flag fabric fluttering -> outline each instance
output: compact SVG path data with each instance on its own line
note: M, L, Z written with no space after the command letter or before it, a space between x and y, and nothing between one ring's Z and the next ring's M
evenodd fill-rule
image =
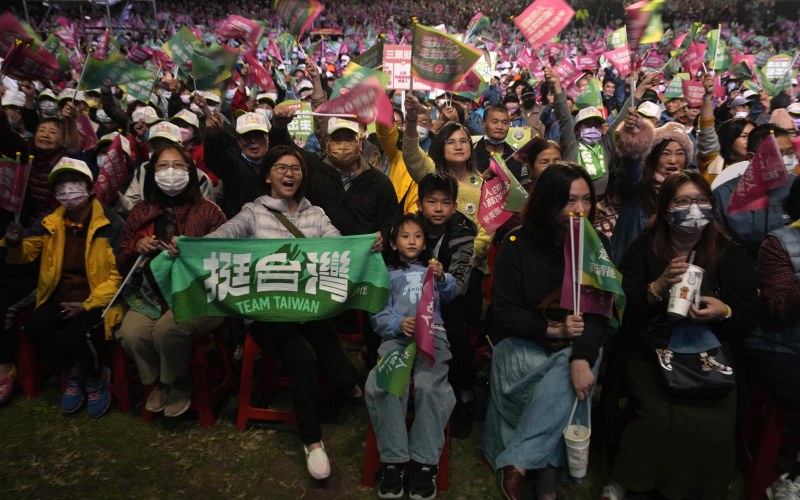
M426 364L430 367L435 363L434 328L434 324L435 316L434 312L435 296L435 286L434 282L433 269L429 267L423 280L423 285L415 316L415 326L413 336L418 352L422 357Z
M31 163L21 164L18 156L16 160L4 157L0 157L0 208L4 209L17 215L21 212L27 186Z
M406 346L393 350L386 354L377 362L376 369L376 385L380 388L400 398L403 397L408 388L417 352L417 348L415 342L410 342Z
M513 19L520 32L535 50L558 34L571 20L576 12L563 0L536 0L519 15Z
M300 40L303 34L311 25L324 9L324 6L317 0L275 0L274 7L278 14L279 18L296 40Z
M732 195L726 211L729 215L747 211L766 209L769 205L769 192L780 187L787 185L789 181L787 170L783 163L779 146L772 132L761 144L744 173L740 178Z
M454 37L436 29L424 26L420 24L415 24L411 55L411 73L413 77L432 87L444 90L454 90L459 86L466 75L483 54L480 50L459 41Z
M124 153L122 146L122 135L117 134L109 146L106 159L99 173L95 182L95 190L97 198L104 206L109 206L116 198L120 188L125 182L128 176L128 170Z

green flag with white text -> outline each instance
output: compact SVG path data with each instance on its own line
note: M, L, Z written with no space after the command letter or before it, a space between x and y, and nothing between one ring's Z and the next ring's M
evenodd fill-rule
M381 255L370 251L375 241L375 234L326 238L278 239L263 240L245 239L178 238L180 255L173 259L164 252L151 262L151 271L177 322L207 316L237 317L263 321L308 321L334 317L349 309L359 309L374 313L384 309L389 292L389 275Z
M601 93L600 84L596 78L591 78L576 99L575 104L578 109L581 109L589 107L602 108L603 104Z
M129 83L152 79L153 75L147 70L118 53L108 56L105 60L101 60L91 57L87 58L85 66L78 90L84 90L102 87L102 83L105 79L109 79L115 85L122 86Z
M415 24L412 46L411 67L412 76L435 88L446 90L456 89L469 71L483 54L480 50L459 41L452 36L436 29L424 26L420 24Z
M399 348L389 352L379 359L376 366L376 385L380 388L398 397L402 398L408 388L416 354L416 344L412 341L403 348Z

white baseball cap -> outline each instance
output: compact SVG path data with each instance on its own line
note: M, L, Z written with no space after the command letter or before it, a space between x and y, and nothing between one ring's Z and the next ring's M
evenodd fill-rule
M656 104L652 102L648 101L644 101L638 106L637 110L640 115L658 120L660 119L662 113L660 107Z
M163 119L157 115L156 109L150 106L140 107L133 111L132 116L132 121L137 124L140 120L144 120L147 125L151 125L157 123Z
M750 90L749 89L745 91L742 96L746 99L750 99L750 98L755 96L756 98L758 95L758 93L756 91Z
M206 91L198 91L196 92L208 101L216 104L220 104L221 100L220 96L212 92Z
M162 138L178 144L182 144L180 130L178 126L172 123L164 121L162 121L150 127L148 140L152 140L156 138Z
M81 101L85 102L85 95L83 91L77 91L74 89L66 88L59 93L58 98L59 103L64 100L70 100L74 98L75 101Z
M122 150L129 156L131 155L130 143L128 139L123 135L121 135L117 132L112 132L102 136L98 141L98 146L102 144L113 142L117 136L120 136L120 141Z
M800 115L800 103L795 102L791 104L786 108L787 112L793 115Z
M265 133L269 133L270 127L269 121L267 120L265 116L260 113L256 113L250 112L251 113L246 113L238 117L236 123L236 133L242 135L254 131L260 131Z
M575 125L577 125L581 122L589 119L596 118L603 122L605 121L605 119L600 111L594 107L590 106L580 110L576 116Z
M37 97L37 100L49 99L53 101L58 101L57 97L56 96L52 90L48 88L39 93Z
M199 130L200 126L198 117L192 112L188 110L184 109L177 113L172 117L171 122L174 123L177 121L181 121L194 127Z
M92 173L87 164L80 160L68 157L64 157L58 161L51 171L48 176L48 183L54 183L57 176L61 173L69 171L81 174L87 177L90 181L94 180Z
M329 119L328 124L328 135L332 135L335 131L345 129L352 131L357 134L361 131L358 123L354 121L350 120L333 117Z
M25 94L20 91L9 89L7 89L2 98L1 102L2 106L13 106L24 107L25 103Z

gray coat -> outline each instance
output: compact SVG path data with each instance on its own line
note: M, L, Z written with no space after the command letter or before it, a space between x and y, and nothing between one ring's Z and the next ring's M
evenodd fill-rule
M295 214L290 216L287 200L273 198L268 195L263 195L253 201L244 205L239 213L216 230L205 237L212 238L245 238L268 239L293 238L291 233L269 209L277 210L287 217L306 237L311 238L339 236L340 232L334 227L325 213L320 207L312 205L306 198L302 199Z

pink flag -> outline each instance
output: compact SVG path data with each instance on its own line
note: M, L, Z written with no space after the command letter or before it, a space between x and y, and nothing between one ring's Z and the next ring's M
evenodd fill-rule
M530 45L535 49L558 34L571 20L575 12L564 0L536 0L522 13L514 18L514 22Z
M741 61L746 61L751 69L756 66L756 60L754 54L745 54L739 51L737 51L732 54L733 58L733 66L738 65Z
M573 64L566 60L565 60L560 64L552 68L558 75L561 82L563 86L569 86L580 75L583 73L573 65Z
M705 91L704 85L700 82L689 80L682 80L684 100L689 107L697 107L702 105Z
M167 70L171 70L174 66L174 61L163 51L159 49L155 48L151 48L152 53L152 57L155 64Z
M679 55L679 58L685 70L689 73L691 78L693 79L699 70L702 68L704 60L704 56L706 49L706 44L695 42L693 40L688 49Z
M394 122L392 106L377 77L371 76L362 81L357 87L326 102L315 110L322 113L349 114L357 115L355 120L365 125L374 121L390 127Z
M580 70L593 70L597 68L597 59L591 56L587 56L583 55L584 56L577 56L576 61L576 68Z
M639 44L649 20L651 12L642 9L647 5L648 0L642 0L625 8L626 27L627 43L632 55L632 60L635 60L635 56L639 48Z
M75 26L72 21L62 16L58 16L54 20L61 26L53 33L67 45L70 47L74 47L78 45L78 42L75 30Z
M664 61L664 57L659 54L654 52L650 52L643 60L641 66L645 68L654 69L660 69L663 65Z
M713 98L717 99L721 99L727 97L727 90L725 86L721 82L721 77L719 76L714 78L713 89Z
M80 150L83 152L96 148L97 144L97 136L92 126L92 123L88 115L79 114L75 121L76 125L81 141Z
M60 70L60 66L56 58L49 52L43 48L35 50L25 44L21 44L13 46L6 55L5 59L2 64L2 69L0 73L17 80L39 80L44 81L49 80Z
M229 15L227 19L219 26L217 33L221 39L225 41L234 38L242 39L246 45L252 48L257 46L263 30L262 26L253 20L236 15Z
M253 52L248 52L241 55L243 59L250 67L250 72L248 76L264 91L268 91L275 90L275 85L269 73L259 61Z
M429 267L424 277L422 291L415 317L415 325L413 337L416 344L418 352L429 367L433 365L435 361L434 332L434 321L435 317L434 308L434 293L433 270Z
M623 45L615 50L609 51L604 53L604 57L610 62L619 73L620 77L624 78L626 76L631 73L631 62L630 51L627 45Z
M275 40L270 40L267 49L268 55L274 59L281 62L283 61L282 58L280 48Z
M94 54L95 59L104 60L107 56L109 41L110 32L109 29L106 29L100 42Z
M105 206L110 205L116 198L120 188L128 178L128 170L121 142L121 135L117 134L107 150L107 158L98 175L95 185L96 194L99 201Z
M726 211L729 215L745 211L765 209L769 206L768 192L779 187L786 186L789 182L788 174L782 160L781 153L774 135L770 134L769 138L765 138L739 181L732 195Z
M20 213L23 205L30 167L30 163L23 165L9 158L0 158L0 208L16 214Z
M678 37L673 40L673 44L676 49L681 46L684 40L688 34L688 32L687 32Z
M140 48L138 44L134 44L129 51L126 57L130 60L138 64L142 64L148 60L152 57L152 51L148 51L148 48Z
M492 233L502 226L514 213L502 209L508 195L508 190L504 188L503 180L498 176L483 183L481 187L481 194L480 203L478 209L478 220L487 233Z

